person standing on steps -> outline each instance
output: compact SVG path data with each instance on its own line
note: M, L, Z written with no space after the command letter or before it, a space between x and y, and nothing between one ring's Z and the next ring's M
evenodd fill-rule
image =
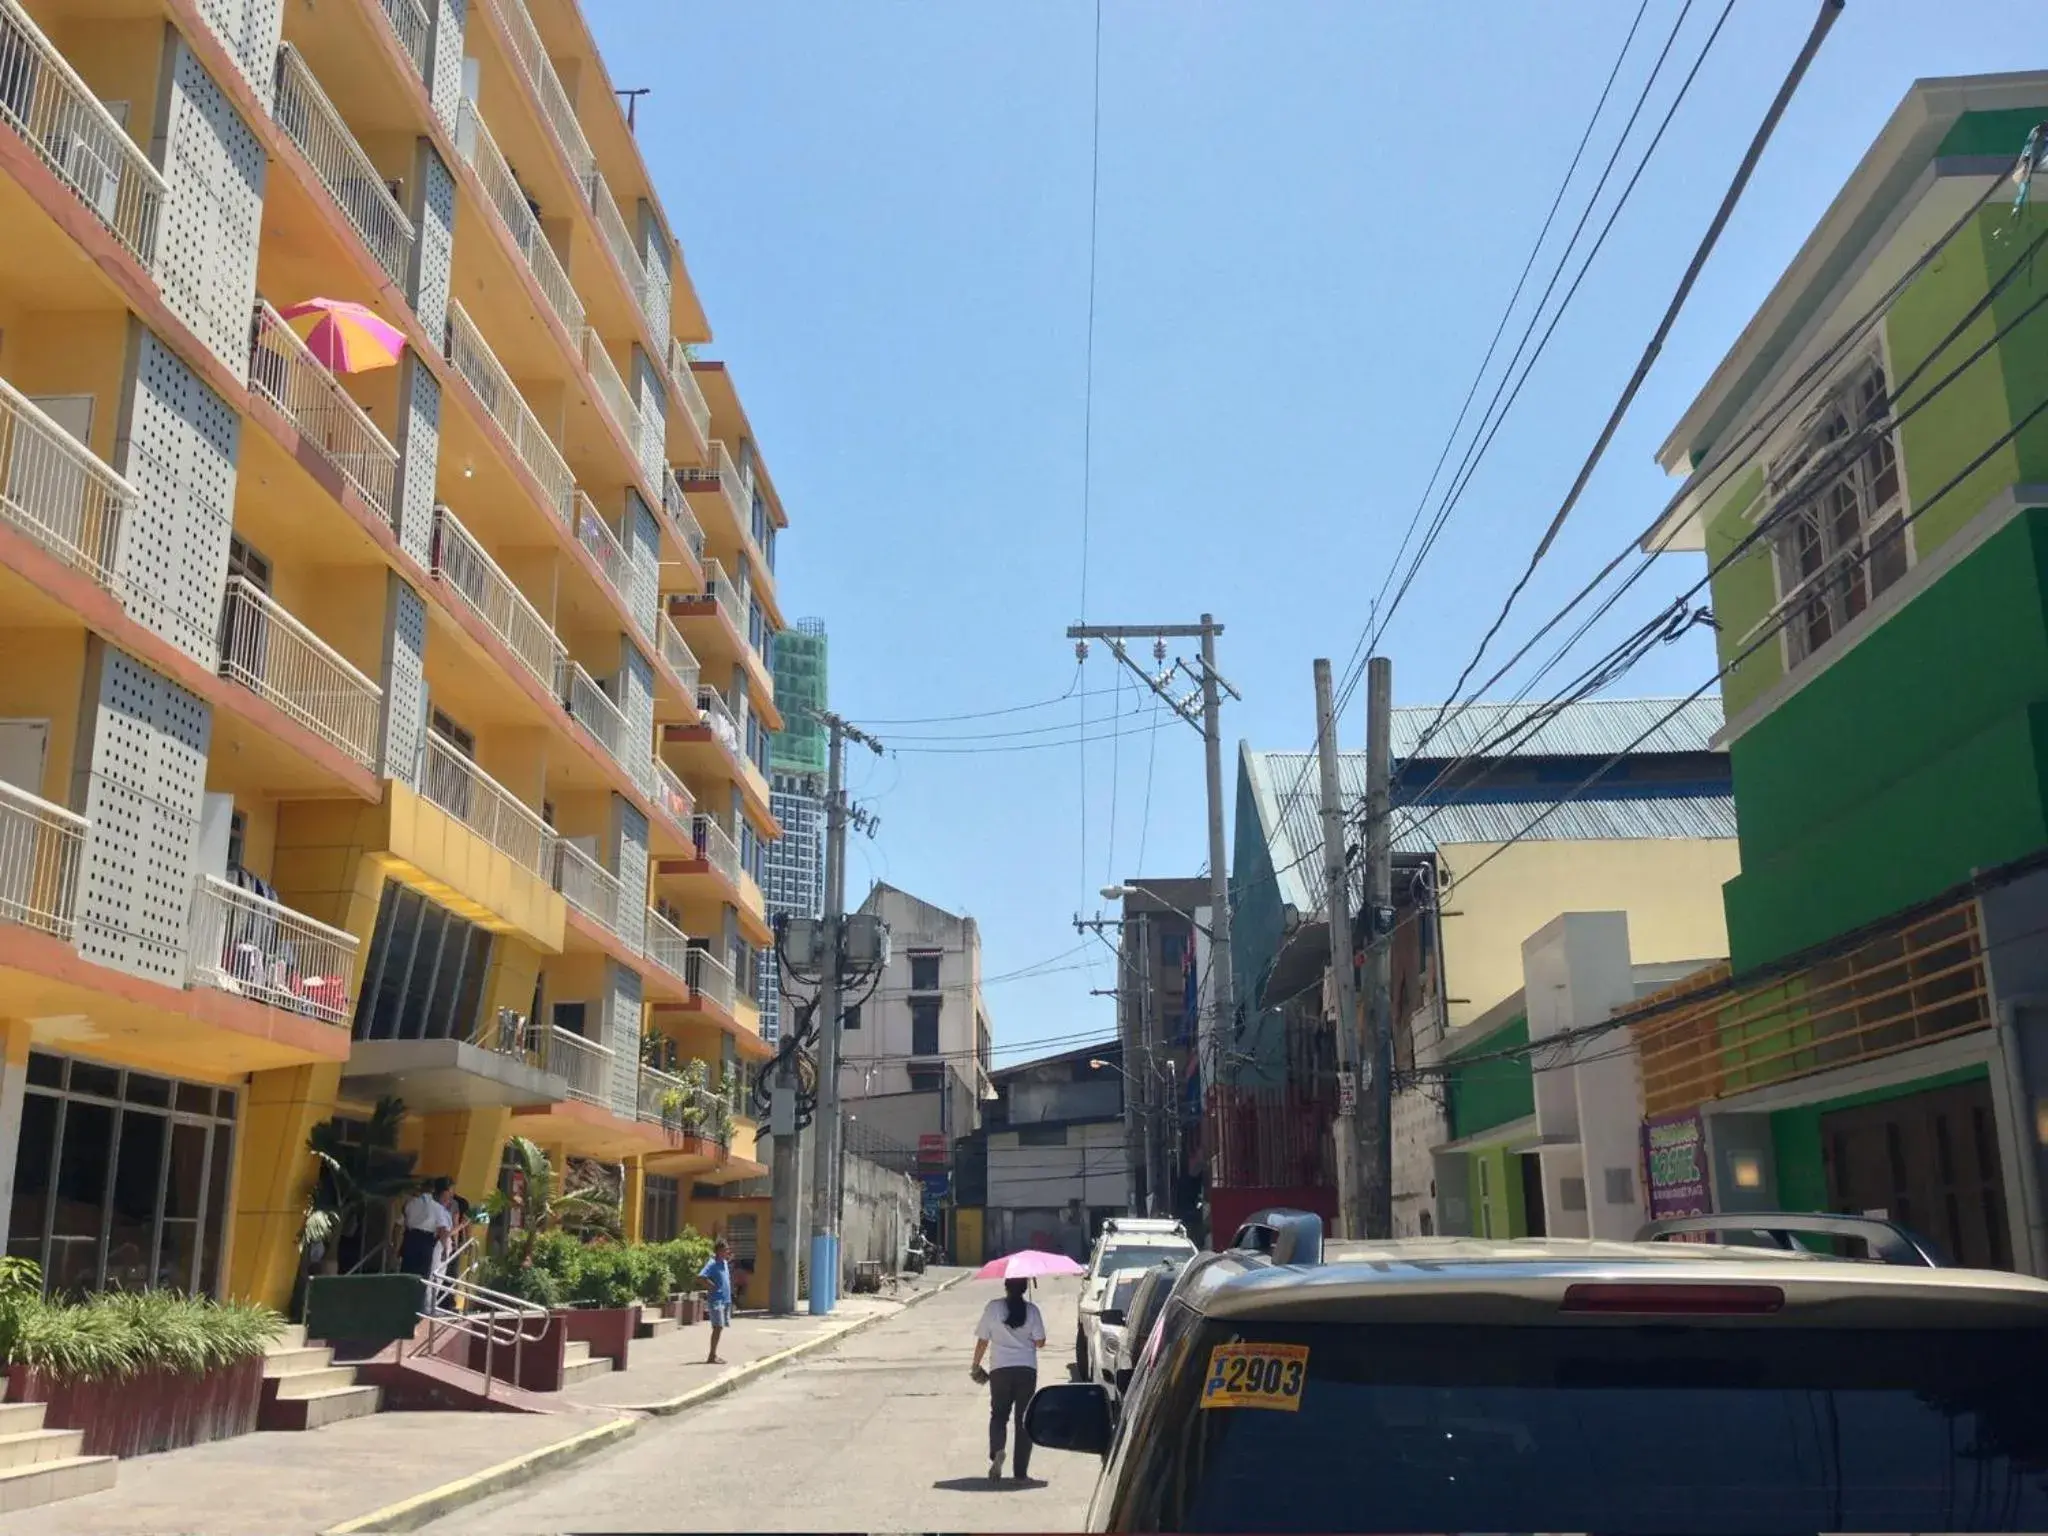
M700 1277L708 1286L708 1308L710 1327L710 1346L706 1364L724 1364L717 1351L723 1332L730 1326L733 1301L730 1260L731 1250L727 1242L720 1238L715 1244L712 1256L700 1271Z
M407 1200L403 1209L404 1230L400 1256L402 1272L431 1281L442 1248L443 1234L449 1231L453 1224L447 1201L453 1186L452 1180L444 1176L435 1179Z
M1000 1483L1007 1430L1014 1420L1013 1476L1020 1482L1026 1479L1031 1444L1024 1430L1025 1413L1035 1390L1037 1352L1045 1346L1047 1335L1041 1309L1026 1299L1029 1280L1005 1279L1005 1297L989 1302L978 1323L971 1373L977 1382L986 1382L990 1390L989 1479Z

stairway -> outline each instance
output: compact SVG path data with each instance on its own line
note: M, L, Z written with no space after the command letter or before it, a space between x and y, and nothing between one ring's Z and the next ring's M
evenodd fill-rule
M635 1335L636 1340L643 1340L659 1338L676 1330L680 1326L677 1319L657 1314L650 1310L643 1310Z
M359 1384L354 1366L334 1366L332 1349L307 1345L303 1325L293 1325L265 1351L263 1393L259 1416L259 1429L286 1431L308 1430L378 1412L382 1395L376 1386Z
M12 1513L111 1487L115 1482L118 1458L82 1455L83 1430L44 1429L45 1405L37 1403L0 1403L0 1514Z
M592 1357L590 1343L583 1341L571 1341L566 1345L563 1378L564 1388L586 1379L611 1372L614 1368L613 1361L607 1357Z

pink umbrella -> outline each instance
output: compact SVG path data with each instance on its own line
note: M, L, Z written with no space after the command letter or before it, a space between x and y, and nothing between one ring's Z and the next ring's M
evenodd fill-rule
M1084 1275L1086 1269L1063 1254L1036 1250L1024 1250L985 1263L975 1273L975 1279L1010 1279Z

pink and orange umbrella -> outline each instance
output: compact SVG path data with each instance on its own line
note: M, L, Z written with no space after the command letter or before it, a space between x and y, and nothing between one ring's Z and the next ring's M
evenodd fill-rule
M403 332L368 308L352 301L314 298L281 310L280 314L320 362L336 374L352 374L395 366L407 345Z

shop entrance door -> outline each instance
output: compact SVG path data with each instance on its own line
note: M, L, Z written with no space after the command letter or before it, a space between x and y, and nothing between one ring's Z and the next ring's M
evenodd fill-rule
M1824 1114L1820 1122L1829 1204L1840 1213L1876 1213L1901 1223L1942 1247L1953 1262L1972 1267L2010 1268L2011 1256L2001 1167L1988 1080L1982 1080Z

